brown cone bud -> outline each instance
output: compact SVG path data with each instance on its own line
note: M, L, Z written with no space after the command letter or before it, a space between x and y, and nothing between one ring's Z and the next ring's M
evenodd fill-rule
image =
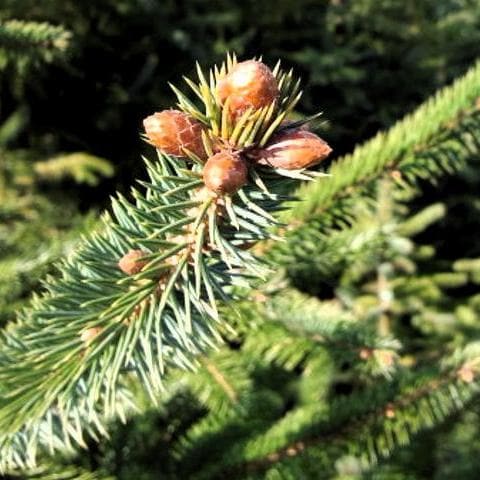
M273 137L269 144L265 148L256 151L253 155L258 163L288 170L302 169L310 167L320 162L328 157L332 150L328 144L319 137L311 132L304 130L293 130L281 133Z
M208 159L204 167L203 174L203 178L206 186L209 190L218 194L233 194L246 183L248 170L246 164L238 155L225 151L216 154Z
M205 153L201 134L203 129L202 124L186 113L176 110L166 110L156 113L144 119L143 123L147 137L152 144L159 149L168 154L178 156L186 156L182 148L186 148L201 158L205 158Z
M223 104L228 97L230 104L230 109L237 116L249 108L258 109L268 105L278 97L279 93L277 82L272 72L266 65L261 62L253 60L249 60L237 64L224 78L219 81L217 88L217 93L219 101Z
M118 266L122 271L128 275L133 275L140 272L142 268L146 265L147 261L139 261L139 258L143 257L148 254L141 250L130 250L118 261Z

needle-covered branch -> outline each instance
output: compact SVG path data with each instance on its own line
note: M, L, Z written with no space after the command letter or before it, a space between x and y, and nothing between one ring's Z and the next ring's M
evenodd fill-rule
M16 20L8 20L0 22L0 52L4 54L9 58L14 58L29 56L33 58L41 58L47 61L66 54L71 45L72 33L63 27L50 24L46 22L40 22Z
M368 191L374 181L383 175L389 174L400 183L411 184L420 178L432 180L440 175L458 170L464 163L466 158L479 149L480 142L478 136L479 129L480 65L477 63L463 76L428 100L416 110L385 132L381 132L371 140L356 148L352 154L347 155L335 163L329 171L331 176L323 182L302 186L297 193L301 201L292 206L285 217L301 223L322 215L326 225L346 208L350 209L351 205L342 205L342 201L348 203L348 198L357 198L357 194Z
M278 169L269 150L268 162L263 150L281 143L282 160L299 148L298 141L282 140L282 136L296 131L297 126L281 125L299 97L298 82L277 67L272 71L258 60L238 63L234 57L228 57L227 63L211 71L208 79L198 68L199 84L186 80L201 101L199 108L176 89L181 111L169 110L145 119L146 139L157 147L159 157L153 162L146 160L148 178L140 182L142 190L132 189L132 201L120 195L113 199L111 211L103 216L103 228L83 240L75 252L60 264L58 277L46 279L44 291L4 335L0 357L0 431L1 468L34 463L37 447L54 449L73 442L81 445L84 428L92 435L105 434L104 420L124 413L126 403L121 386L124 375L137 376L154 402L161 390L166 368L172 366L191 370L196 362L195 357L220 343L218 306L234 297L235 287L244 287L266 276L268 267L248 249L261 239L274 238L272 227L278 225L275 215L285 199L286 184L314 176L304 168L324 159L330 150L322 140L313 134L307 145L299 145L311 153L306 165L284 163ZM259 87L257 75L270 72ZM229 94L225 97L220 85L228 85Z
M289 412L271 428L245 441L240 441L232 446L214 464L207 462L205 469L199 471L192 477L196 479L231 478L265 478L266 472L288 475L293 479L299 475L317 474L320 470L327 478L342 470L342 464L350 465L354 464L357 471L366 470L378 462L387 458L399 447L409 443L411 437L421 431L431 428L465 407L479 392L480 387L478 382L479 368L478 346L472 349L468 348L451 358L450 365L442 371L432 371L404 376L386 384L377 384L364 391L338 399L321 408L314 404L303 406Z

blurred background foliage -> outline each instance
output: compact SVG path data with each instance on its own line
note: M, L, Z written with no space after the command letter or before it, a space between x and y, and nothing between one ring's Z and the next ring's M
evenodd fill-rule
M35 148L44 154L62 151L82 150L109 159L120 165L117 176L127 182L138 163L140 120L154 110L172 105L174 98L166 85L167 80L178 82L182 74L191 75L195 61L208 65L223 58L225 51L235 51L243 59L262 53L270 64L279 58L301 74L308 89L299 110L303 113L312 113L322 108L328 121L328 139L335 145L337 154L350 150L353 145L394 122L417 105L428 95L463 72L476 56L480 39L480 23L477 0L331 0L224 1L182 0L114 0L92 1L85 4L72 0L2 0L0 18L45 21L62 26L71 32L68 50L63 57L26 75L18 75L12 63L3 69L1 87L2 117L9 115L21 105L28 109L29 119L24 133L19 139L22 145Z
M68 252L82 233L94 228L97 212L115 190L126 191L143 170L139 157L146 148L139 138L142 117L175 103L166 82L178 82L182 74L191 75L195 60L206 66L222 59L226 51L235 51L241 59L261 54L270 65L279 58L300 73L307 88L297 112L304 115L324 110L322 133L338 155L351 151L354 146L394 123L440 87L462 74L478 55L480 42L480 5L478 0L224 0L41 0L2 0L0 4L0 323L5 324L40 285L40 278L51 271L51 261ZM164 447L190 419L172 417L193 400L182 396L166 407L170 412L152 411L115 429L111 441L95 446L76 461L87 468L101 467L122 479L145 479L177 477L161 467L171 463ZM478 475L479 411L477 407L459 420L444 425L441 430L421 435L412 446L398 453L392 463L363 478L374 479L474 479ZM449 213L416 237L420 243L434 246L444 261L480 255L478 236L480 229L479 171L470 168L434 187L423 187L424 194L413 202L412 212L440 200ZM292 374L278 370L258 373L257 377L270 377L269 394L287 396ZM295 284L305 291L315 291L307 276ZM41 29L32 27L28 22L49 22ZM452 297L466 295L461 289L452 293ZM341 478L353 478L350 472Z

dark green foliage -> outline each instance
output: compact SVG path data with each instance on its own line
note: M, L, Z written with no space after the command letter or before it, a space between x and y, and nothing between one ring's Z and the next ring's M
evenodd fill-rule
M37 161L39 155L34 151L12 148L16 140L22 134L27 119L25 110L19 109L10 116L0 127L0 155L2 159L0 166L0 323L4 324L6 320L12 320L32 291L38 289L41 279L47 273L52 271L51 265L52 261L68 253L81 234L92 228L95 222L92 215L81 216L78 212L78 203L72 195L51 185L62 178L70 176L79 183L83 181L95 184L101 177L112 173L112 166L102 159L80 153ZM72 184L64 183L64 187Z
M3 21L0 25L0 45L2 50L2 54L8 57L1 63L7 63L9 55L12 59L16 56L24 56L30 59L37 56L46 60L50 60L54 58L56 54L63 54L68 48L71 34L61 26L55 26L51 25L46 22L30 22L19 20Z

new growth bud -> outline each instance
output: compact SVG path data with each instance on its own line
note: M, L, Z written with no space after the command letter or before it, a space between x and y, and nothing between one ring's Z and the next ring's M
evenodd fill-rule
M147 262L138 260L148 254L142 250L136 249L138 250L131 250L124 255L118 262L118 266L122 271L128 275L133 275L140 272Z
M288 170L304 169L317 164L327 158L332 150L328 144L314 133L304 130L297 129L277 134L266 147L255 152L252 154L258 163Z
M249 108L256 110L268 105L277 99L279 92L277 82L272 72L266 65L261 62L253 60L249 60L237 64L224 78L219 81L217 88L217 93L219 101L224 104L228 97L230 111L236 116L240 115Z
M204 167L203 174L203 178L206 186L209 190L218 194L233 194L247 182L248 169L244 160L238 155L227 151L223 151L216 154L209 158Z
M176 110L165 110L156 113L144 119L143 123L146 135L150 142L156 147L165 153L177 156L185 156L184 148L189 150L202 159L206 157L201 134L203 128L202 124L186 113Z

